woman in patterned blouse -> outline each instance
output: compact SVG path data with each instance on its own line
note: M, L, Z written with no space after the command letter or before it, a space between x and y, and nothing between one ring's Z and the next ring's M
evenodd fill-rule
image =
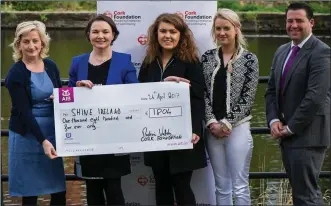
M252 154L253 142L250 130L251 109L254 101L257 87L259 74L258 69L258 60L256 55L246 49L246 42L240 30L241 25L238 15L230 9L219 9L213 20L212 35L217 47L216 49L209 50L204 53L201 58L206 84L205 100L206 106L206 127L208 128L206 134L207 148L213 169L214 173L216 189L216 199L217 205L232 205L232 193L235 197L235 205L251 205L248 177L251 158Z

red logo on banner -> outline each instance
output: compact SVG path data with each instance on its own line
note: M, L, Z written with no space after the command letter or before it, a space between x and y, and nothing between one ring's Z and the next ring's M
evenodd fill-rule
M145 176L142 175L138 177L137 181L141 186L145 186L148 182L148 178Z
M110 11L106 11L102 14L105 15L111 18L113 17L112 13Z
M138 41L141 45L145 45L146 44L148 40L146 35L142 34L138 37L137 41L138 39Z
M197 15L196 11L185 11L185 15Z
M177 12L175 13L183 19L184 17L183 13L179 11L175 11Z

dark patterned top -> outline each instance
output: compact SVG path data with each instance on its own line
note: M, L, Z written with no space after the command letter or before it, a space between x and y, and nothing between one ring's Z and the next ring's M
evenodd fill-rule
M233 67L232 71L227 71L227 76L226 80L227 84L226 93L226 117L220 121L226 121L234 127L251 119L251 108L254 102L258 83L259 71L258 60L256 55L242 48L240 48L233 62L232 67ZM215 76L220 68L221 66L220 60L218 53L220 48L209 50L202 55L201 60L204 72L206 84L205 100L206 106L206 124L207 126L213 122L218 122L217 118L216 118L212 108L213 102L213 95Z

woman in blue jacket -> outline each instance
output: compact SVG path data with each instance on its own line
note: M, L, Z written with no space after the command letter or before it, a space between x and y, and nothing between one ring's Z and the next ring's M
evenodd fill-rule
M37 205L37 197L41 195L51 194L51 205L65 205L66 201L65 194L66 196L65 178L62 158L58 158L54 148L55 144L55 130L52 98L53 88L57 88L61 87L60 75L56 64L51 60L46 58L49 48L49 36L47 35L45 26L42 22L36 21L27 21L19 24L16 29L15 36L12 46L14 50L13 58L15 62L8 73L5 83L10 95L12 104L11 114L9 126L9 139L8 143L9 157L9 196L22 196L22 205Z
M99 15L90 20L85 30L86 37L93 47L92 52L78 56L73 58L69 74L69 87L87 87L91 88L97 85L108 85L134 83L138 82L135 68L131 62L131 57L129 54L119 53L112 50L112 45L119 33L112 19L104 15ZM129 155L116 156L112 154L105 155L81 156L76 159L75 170L76 175L86 180L87 200L88 205L105 205L105 201L109 205L124 205L125 203L121 185L121 176L131 173L131 171ZM104 198L104 192L106 195Z

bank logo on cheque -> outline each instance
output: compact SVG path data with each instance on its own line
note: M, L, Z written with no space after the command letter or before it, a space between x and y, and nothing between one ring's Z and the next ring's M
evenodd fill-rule
M72 139L72 134L70 133L65 133L65 140L72 140L73 138Z
M121 25L130 25L135 26L136 24L141 22L142 18L142 16L138 15L136 15L129 13L125 11L108 11L108 10L103 13L103 14L113 19L116 24Z
M181 12L183 11L178 11L175 13L185 20L188 25L206 25L206 23L212 22L213 16L209 15L207 15L201 14L196 11L187 11Z
M59 103L63 103L74 102L74 92L73 88L59 88Z

